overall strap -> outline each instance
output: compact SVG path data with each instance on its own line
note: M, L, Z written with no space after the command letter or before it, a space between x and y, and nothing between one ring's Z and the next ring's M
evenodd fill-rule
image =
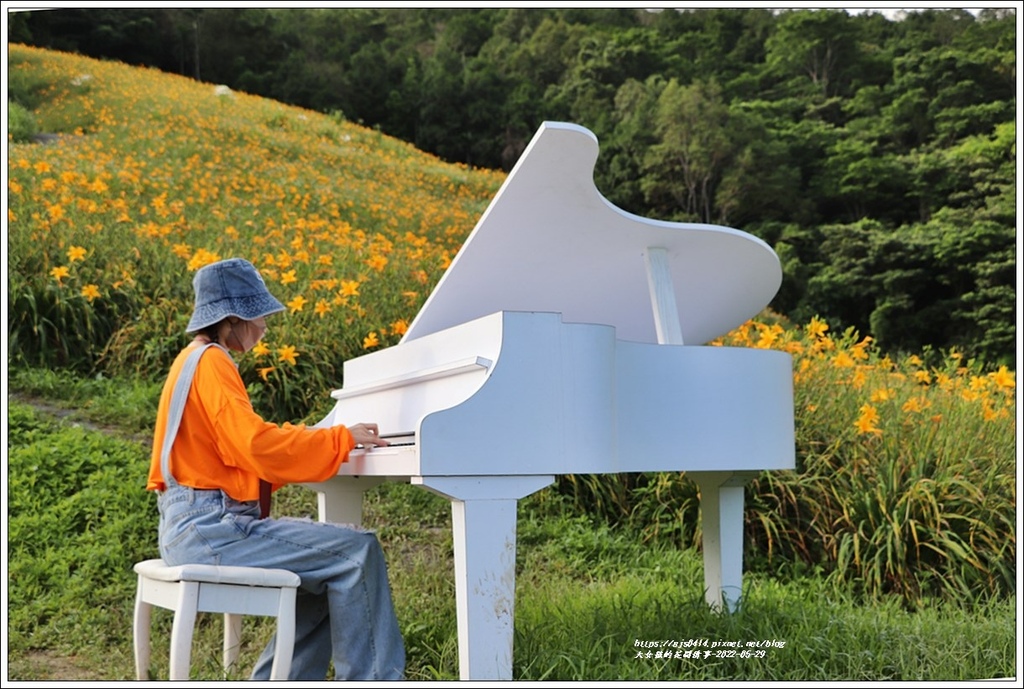
M170 470L170 452L178 430L192 380L200 359L207 349L212 346L221 346L214 343L206 343L189 354L183 365L175 384L168 412L168 420L161 452L161 471L166 486L173 487L177 484ZM272 487L270 483L260 478L260 492L259 499L261 519L269 516L272 491Z
M192 380L200 358L213 343L207 343L198 348L187 357L177 379L174 387L168 412L167 424L161 452L161 470L165 484L169 487L178 485L171 472L169 456L178 430Z

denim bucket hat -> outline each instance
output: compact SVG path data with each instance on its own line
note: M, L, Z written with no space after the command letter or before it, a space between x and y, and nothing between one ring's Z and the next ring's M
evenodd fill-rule
M229 316L250 320L285 310L284 305L271 295L257 269L248 261L238 258L231 258L204 266L197 271L193 280L195 299L194 312L185 332L194 332L217 323Z

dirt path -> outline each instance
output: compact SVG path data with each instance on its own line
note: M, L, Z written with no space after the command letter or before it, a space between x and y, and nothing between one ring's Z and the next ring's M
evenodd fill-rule
M21 658L10 662L7 679L14 681L51 681L55 680L72 681L92 681L106 679L94 670L83 660L75 656L61 656L52 651L46 650L30 651Z
M120 438L138 442L148 446L152 443L152 437L147 433L131 433L114 425L98 423L83 418L78 410L74 408L65 408L53 403L45 398L29 395L19 392L10 392L8 397L13 401L30 406L38 412L59 420L65 419L88 430L101 432L116 436Z

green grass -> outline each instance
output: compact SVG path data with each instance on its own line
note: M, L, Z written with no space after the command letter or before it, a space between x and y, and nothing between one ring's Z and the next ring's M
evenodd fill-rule
M744 603L732 616L712 613L703 602L701 557L695 549L646 543L636 530L614 528L576 511L550 487L520 502L514 676L518 680L868 681L899 680L951 681L1012 676L1016 666L1016 597L924 603L911 613L896 596L867 600L821 576L758 573L746 575ZM135 583L130 564L155 554L156 512L154 500L142 489L149 448L136 439L137 424L93 431L87 417L117 418L102 408L118 382L67 382L62 388L75 390L82 413L59 419L9 398L9 664L11 680L62 679L56 658L73 658L78 676L115 681L132 678L131 619ZM377 529L388 556L396 604L407 646L409 679L450 680L459 677L449 505L445 499L397 481L369 492L365 504L365 523ZM206 614L198 624L193 657L194 678L220 679L220 619ZM234 677L243 679L271 633L270 621L247 619L242 657ZM166 676L170 612L157 610L154 615L153 677ZM275 514L314 514L316 501L310 492L294 485L278 493ZM23 372L12 376L14 382L35 379Z

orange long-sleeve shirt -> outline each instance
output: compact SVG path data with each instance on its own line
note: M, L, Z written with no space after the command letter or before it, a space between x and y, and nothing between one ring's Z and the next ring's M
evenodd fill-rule
M286 423L280 426L263 420L254 410L236 365L230 354L217 347L211 347L203 355L195 372L177 435L170 454L170 470L178 484L200 489L222 489L235 500L246 501L259 499L259 479L269 481L275 489L290 483L323 481L334 475L356 444L351 434L343 425L317 429ZM174 385L188 355L198 345L189 345L173 362L159 402L147 489L162 490L166 487L160 467L160 456L167 425L167 417Z

